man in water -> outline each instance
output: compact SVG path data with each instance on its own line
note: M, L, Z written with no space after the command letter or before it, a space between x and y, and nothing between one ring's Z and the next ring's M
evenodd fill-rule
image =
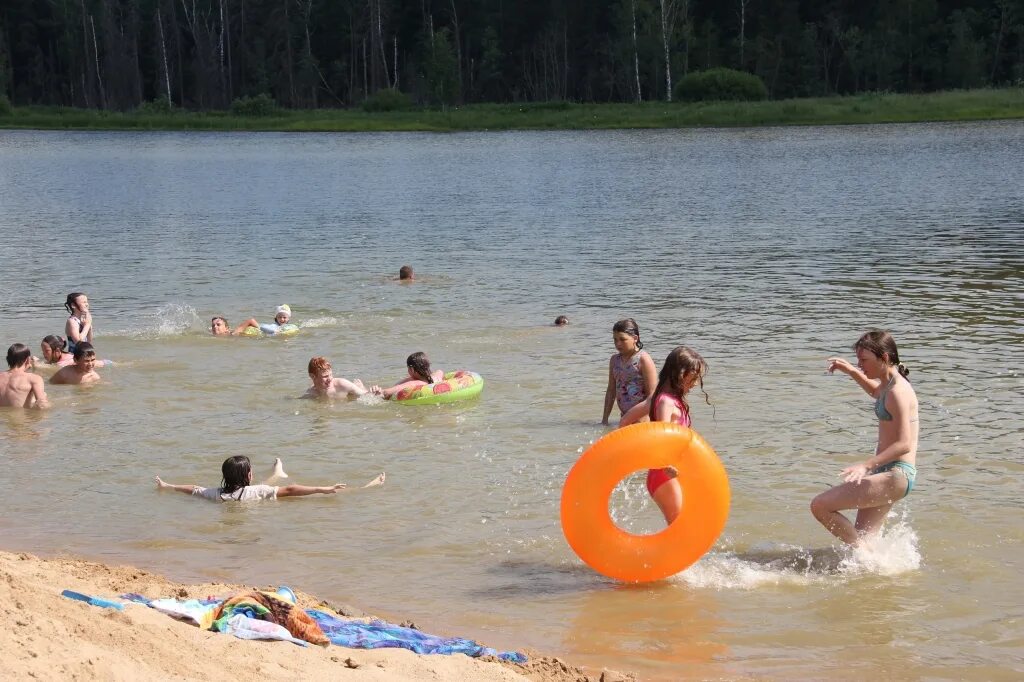
M308 373L313 384L302 397L306 399L340 397L356 398L369 392L360 380L350 381L346 379L333 377L332 365L327 358L318 356L311 359L308 365Z
M100 380L100 375L94 370L97 362L93 345L87 342L81 342L76 347L74 354L74 363L60 369L51 379L51 384L91 384Z
M8 350L7 355L8 371L0 373L0 407L36 408L43 409L49 407L42 377L29 372L32 361L31 352L28 346L20 343L14 343Z

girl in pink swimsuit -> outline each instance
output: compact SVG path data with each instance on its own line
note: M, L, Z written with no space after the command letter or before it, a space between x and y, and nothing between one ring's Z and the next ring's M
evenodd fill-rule
M699 385L703 393L703 379L707 372L707 362L695 351L683 345L672 350L666 359L658 379L649 408L649 419L653 421L676 423L686 427L691 427L688 405L684 397L695 385ZM677 471L672 467L648 470L647 489L664 516L667 524L671 524L678 516L682 508L682 490L677 478ZM704 392L705 400L709 404L708 396Z

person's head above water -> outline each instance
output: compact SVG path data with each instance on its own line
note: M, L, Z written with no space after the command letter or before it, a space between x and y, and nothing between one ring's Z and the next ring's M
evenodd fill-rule
M48 335L42 339L41 346L41 350L44 360L51 365L60 361L66 349L66 341L63 337L54 335Z
M868 378L876 379L882 377L886 366L896 366L898 371L904 378L908 377L910 371L900 360L895 340L889 332L882 330L871 330L860 337L853 347L858 359L858 365Z
M555 319L554 324L556 326L565 326L569 324L569 321L567 317L562 314Z
M283 304L277 307L275 317L275 322L280 325L283 325L289 322L292 314L290 306L287 304Z
M399 271L399 280L407 280L411 281L414 280L414 275L413 268L408 265L402 265Z
M10 346L7 352L7 363L10 369L14 369L25 365L31 361L31 353L30 349L26 344L16 343Z
M710 404L709 399L703 387L703 378L707 375L708 365L701 355L694 350L685 346L679 346L672 350L667 357L659 374L658 383L653 394L654 398L663 393L679 398L688 409L688 405L684 396L694 385L699 385L705 396L705 401ZM652 398L649 415L654 422L657 401Z
M312 357L308 364L308 373L314 384L314 388L318 391L323 392L328 390L333 380L333 371L331 363L326 357L320 356Z
M87 372L94 369L96 360L96 354L92 344L83 341L77 344L73 356L75 364L78 368Z
M425 353L421 352L416 352L407 357L407 367L412 378L421 380L429 384L433 383L431 372L430 362Z
M213 335L226 335L230 334L228 322L225 317L219 316L214 316L211 321L211 331Z
M241 455L238 455L227 458L222 465L222 494L231 494L242 488L251 484L252 478L251 464L248 457Z
M75 315L76 313L87 312L89 309L89 303L86 294L79 292L73 292L68 295L64 306L71 315Z

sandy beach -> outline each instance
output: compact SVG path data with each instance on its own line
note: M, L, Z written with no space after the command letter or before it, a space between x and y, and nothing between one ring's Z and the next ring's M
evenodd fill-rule
M402 649L351 649L337 646L301 648L286 642L245 641L225 634L201 630L141 604L128 604L123 611L100 608L60 596L63 588L95 596L114 597L131 591L149 597L201 598L224 595L254 587L216 583L184 585L147 571L127 566L112 566L75 558L44 559L27 553L0 552L0 611L4 625L0 630L0 666L13 679L135 680L140 679L208 679L214 671L235 677L271 680L438 680L459 679L465 682L511 682L524 679L542 682L608 682L635 679L627 674L582 669L529 651L530 661L522 666L489 659L472 659L463 655L418 655ZM312 596L296 590L300 607L336 610Z

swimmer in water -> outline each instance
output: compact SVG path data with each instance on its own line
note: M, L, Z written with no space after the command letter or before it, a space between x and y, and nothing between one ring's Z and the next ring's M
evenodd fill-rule
M828 372L839 371L849 376L867 393L875 399L874 411L878 421L877 443L874 456L845 468L839 474L845 482L815 497L810 506L812 514L827 530L847 544L858 545L863 539L879 532L889 511L895 502L907 496L913 488L916 478L916 458L919 430L917 396L908 379L909 371L900 361L895 341L888 332L877 330L864 334L854 345L857 361L856 367L845 359L834 357L828 359ZM858 510L853 524L841 511L850 509Z
M369 392L360 380L350 381L340 377L334 377L331 363L327 358L319 356L311 359L308 364L308 374L313 384L302 397L308 399L317 399L337 397L357 398Z
M266 484L252 484L253 476L249 457L238 455L227 458L222 464L222 483L220 487L206 488L196 485L181 485L166 483L157 475L155 479L158 490L172 490L209 500L218 502L235 501L251 501L304 496L316 494L333 494L346 490L348 484L338 483L328 486L305 486L301 485L273 486ZM384 472L360 488L368 488L383 485L385 481ZM278 459L275 465L275 474L271 479L282 477L283 472Z
M74 363L73 353L65 351L67 343L64 337L53 335L48 335L42 339L41 348L42 358L46 364L62 367Z
M556 318L554 322L554 326L567 326L569 323L568 317L561 315Z
M416 352L407 357L407 366L408 378L401 380L396 384L388 388L377 386L370 387L371 392L384 398L389 399L404 389L414 389L426 385L441 382L445 373L441 370L432 370L429 360L424 352Z
M16 343L8 348L6 359L10 370L0 373L0 407L30 408L44 409L49 406L42 377L29 372L33 358L29 347L20 343Z
M399 271L399 281L407 282L411 282L415 281L414 272L412 267L408 265L402 265Z
M214 316L211 321L211 333L216 336L228 336L239 335L246 329L250 327L259 328L259 323L253 318L251 318L232 330L229 326L229 324L225 317L221 316Z
M266 323L258 325L260 329L264 334L273 335L281 331L282 327L290 322L292 314L289 304L281 304L276 310L275 318L273 323Z
M93 345L87 342L79 342L73 354L73 364L60 368L49 381L53 384L90 384L100 381L100 376L95 370L97 360Z

